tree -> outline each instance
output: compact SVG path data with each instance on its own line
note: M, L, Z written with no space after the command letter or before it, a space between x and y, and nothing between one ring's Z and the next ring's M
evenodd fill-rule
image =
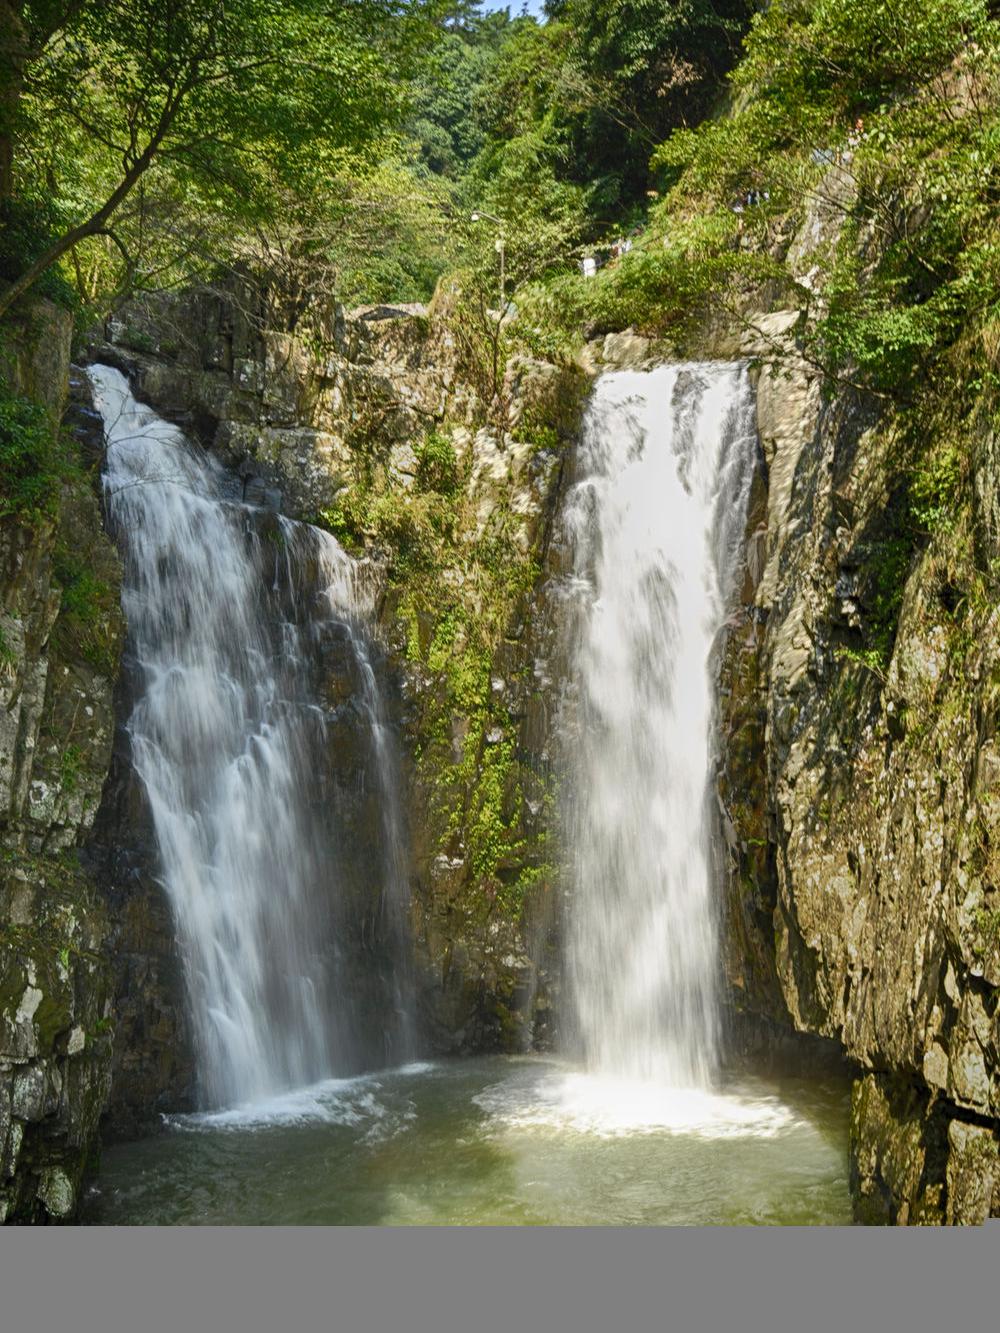
M740 55L741 41L757 5L754 0L550 0L546 10L572 35L569 62L576 75L576 138L579 180L606 180L603 192L610 204L631 204L642 198L648 185L648 161L653 148L677 126L695 124L707 113Z
M24 266L0 297L0 317L60 258L91 237L106 235L125 250L112 225L124 202L154 175L197 190L236 225L251 224L269 215L275 184L292 185L341 162L347 153L364 157L401 112L411 58L430 36L431 0L153 0L0 0L0 202L49 196L57 198L65 225ZM87 188L80 190L80 154L89 160Z

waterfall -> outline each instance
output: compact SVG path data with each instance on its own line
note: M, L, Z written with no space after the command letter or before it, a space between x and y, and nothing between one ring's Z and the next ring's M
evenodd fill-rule
M383 699L366 645L359 637L354 644L361 675L361 698L371 734L373 755L379 796L381 883L378 910L384 932L391 944L396 965L393 972L392 985L397 1029L395 1054L401 1058L413 1052L415 1040L412 1012L412 977L408 966L407 931L405 910L408 902L407 844L400 798L399 757L394 736L386 720ZM330 596L332 611L336 612L337 596ZM339 587L336 581L331 583L331 590Z
M571 686L577 705L577 727L566 766L565 828L572 869L567 976L577 1036L587 1067L610 1076L681 1088L710 1086L717 1054L717 963L711 781L714 753L717 647L740 566L748 497L757 449L752 396L745 368L737 363L668 365L648 373L609 373L600 378L586 417L576 480L568 496L566 520L572 557Z
M375 932L403 956L406 874L395 759L364 628L369 609L358 567L329 534L243 504L223 466L134 399L122 374L97 365L89 371L108 442L104 483L110 521L124 560L123 598L136 698L128 724L133 765L148 798L162 882L172 907L185 975L203 1102L210 1107L245 1103L359 1067L372 1045L361 1028L380 1017L351 988L351 910L343 889L346 859L330 784L330 720L338 703L325 698L328 656L341 662L354 683L352 706L368 736L368 762L379 790L381 862L370 876L380 884ZM404 995L390 1000L378 1039L402 1057Z

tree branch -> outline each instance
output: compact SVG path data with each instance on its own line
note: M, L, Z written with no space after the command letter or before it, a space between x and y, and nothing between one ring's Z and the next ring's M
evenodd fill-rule
M156 128L143 150L134 160L117 187L108 199L90 218L76 226L52 243L0 296L0 319L14 305L55 262L81 241L104 232L108 221L131 192L155 158L176 117L187 94L194 85L193 76L169 93L160 115Z

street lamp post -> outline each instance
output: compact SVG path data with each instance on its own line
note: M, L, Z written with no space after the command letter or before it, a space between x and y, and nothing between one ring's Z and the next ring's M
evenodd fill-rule
M500 274L500 317L503 318L506 305L505 282L505 243L503 231L503 223L500 219L482 211L478 210L471 213L471 221L476 222L483 220L494 223L498 229L498 235L494 245L499 256Z

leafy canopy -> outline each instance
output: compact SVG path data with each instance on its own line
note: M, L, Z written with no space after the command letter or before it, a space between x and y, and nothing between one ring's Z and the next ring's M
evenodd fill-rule
M11 165L4 193L21 211L47 203L54 234L39 235L35 253L20 255L30 285L43 269L82 241L110 233L131 270L142 264L134 249L145 244L159 208L225 223L225 230L257 228L275 217L275 202L286 188L304 195L347 160L375 161L404 108L408 76L432 33L433 0L207 0L196 5L179 0L71 0L27 0L11 13L19 36L0 53L3 114L0 129ZM0 308L19 293L16 279Z

